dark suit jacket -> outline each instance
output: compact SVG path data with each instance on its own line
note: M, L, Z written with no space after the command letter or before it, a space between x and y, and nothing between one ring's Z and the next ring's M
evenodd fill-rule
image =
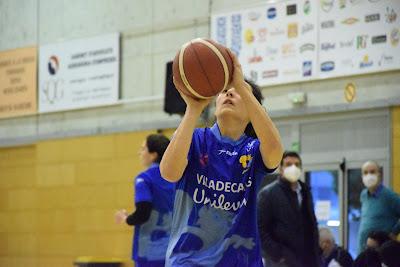
M281 177L279 179L261 190L259 194L258 205L258 224L260 235L261 243L264 254L273 260L278 261L283 258L288 266L293 267L318 267L320 264L318 227L314 211L314 207L310 188L300 180L302 200L302 206L298 205L297 193L292 190L289 183Z

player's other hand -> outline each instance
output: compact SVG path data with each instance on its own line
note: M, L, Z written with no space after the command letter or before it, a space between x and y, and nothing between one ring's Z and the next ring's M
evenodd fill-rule
M115 214L115 222L118 224L124 223L128 215L127 211L124 209L120 210L118 210Z

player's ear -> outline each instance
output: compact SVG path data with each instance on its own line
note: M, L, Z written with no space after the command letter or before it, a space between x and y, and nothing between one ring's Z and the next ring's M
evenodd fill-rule
M151 152L150 154L151 160L152 162L156 162L156 161L158 157L158 153L156 152Z

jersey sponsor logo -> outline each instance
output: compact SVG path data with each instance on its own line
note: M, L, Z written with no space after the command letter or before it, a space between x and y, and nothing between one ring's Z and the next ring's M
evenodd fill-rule
M249 152L254 148L254 145L256 141L254 140L252 141L246 145L246 151Z
M208 160L209 158L207 154L201 154L200 157L199 161L202 166L204 167L204 166L208 165Z
M242 155L239 159L239 161L244 169L248 168L250 165L252 160L252 156L250 155Z
M225 154L229 156L234 156L238 155L238 152L234 151L230 151L222 149L221 149L219 150L218 151L218 155Z
M245 196L242 200L231 202L229 197L223 193L240 193L246 190L252 186L252 178L248 177L247 181L244 183L240 183L227 181L223 181L215 179L210 178L204 175L196 173L197 186L194 191L193 196L193 201L198 204L207 205L216 209L226 210L227 211L231 210L236 211L242 207L247 205L247 200ZM205 188L206 188L212 191L208 194Z

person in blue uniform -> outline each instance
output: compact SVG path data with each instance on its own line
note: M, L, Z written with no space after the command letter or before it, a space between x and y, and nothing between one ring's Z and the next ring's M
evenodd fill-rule
M162 178L160 174L159 164L169 143L169 139L163 135L159 134L150 134L146 139L142 146L139 154L142 163L147 169L139 174L135 180L135 201L136 211L129 215L125 210L121 210L116 213L116 219L117 223L127 222L125 223L135 227L133 245L132 258L135 262L135 267L160 267L165 265L165 255L169 240L172 218L172 214L175 190L175 186Z
M283 150L278 130L261 104L262 96L257 86L244 80L242 69L235 55L229 51L234 63L233 81L216 98L216 123L210 128L195 128L198 119L204 108L209 104L210 100L199 100L183 95L182 96L187 104L187 109L168 147L160 164L160 170L163 178L176 183L176 193L170 242L166 253L166 266L262 266L262 261L256 215L257 188L267 173L275 170L281 159Z

